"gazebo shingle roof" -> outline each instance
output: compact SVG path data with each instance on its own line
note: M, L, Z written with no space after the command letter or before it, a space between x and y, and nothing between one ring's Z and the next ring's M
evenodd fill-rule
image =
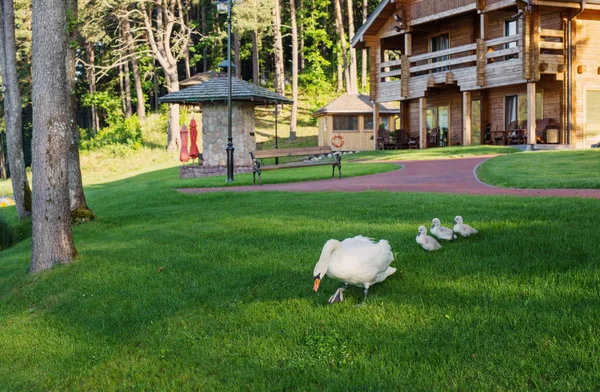
M228 86L226 77L217 77L179 91L168 94L159 98L159 103L168 103L191 104L206 102L226 101L228 97ZM288 103L293 103L293 101L274 92L247 82L232 76L232 100L239 101L253 101L257 104L267 105L271 104Z
M313 114L313 116L318 117L327 114L336 113L340 114L349 113L355 114L364 113L372 113L373 109L370 97L368 95L360 94L345 94L323 107L317 110ZM399 106L395 106L391 103L379 103L379 112L382 114L390 114L399 113Z

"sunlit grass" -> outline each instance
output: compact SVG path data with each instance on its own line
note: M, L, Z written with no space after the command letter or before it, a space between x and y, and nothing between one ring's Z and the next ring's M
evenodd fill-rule
M597 255L600 249L595 228L600 205L599 200L470 196L380 192L350 193L314 193L262 192L189 195L176 192L168 169L89 188L88 198L99 219L73 229L80 256L76 262L32 277L27 274L31 242L27 240L0 254L0 390L192 390L403 390L572 389L593 390L600 381L597 353L600 349L599 304ZM363 297L361 288L350 288L343 304L327 305L327 299L340 283L325 278L319 293L312 293L312 269L327 238L343 239L358 234L389 240L396 255L397 273L372 289L366 306L354 307ZM459 213L481 232L478 236L446 244L438 253L426 253L414 241L417 227L438 216L446 226Z
M600 188L600 149L590 149L586 150L564 151L543 151L509 155L498 157L483 163L478 169L477 173L480 178L487 183L502 187L527 188L545 188L596 189Z

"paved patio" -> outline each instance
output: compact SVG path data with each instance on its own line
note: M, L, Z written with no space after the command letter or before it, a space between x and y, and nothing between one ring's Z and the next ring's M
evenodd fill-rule
M484 184L476 177L475 170L480 163L491 157L489 155L480 157L422 161L401 161L393 162L401 165L404 169L379 174L349 178L324 180L283 184L273 184L249 186L210 188L192 188L179 190L185 193L200 193L224 191L242 192L247 191L273 191L308 192L331 191L354 192L370 190L376 190L396 192L429 192L480 195L546 196L555 197L587 197L600 199L600 189L526 189L500 188Z

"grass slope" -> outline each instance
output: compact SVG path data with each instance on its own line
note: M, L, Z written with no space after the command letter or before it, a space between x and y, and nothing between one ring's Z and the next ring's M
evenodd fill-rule
M99 220L73 228L80 257L75 263L33 276L27 274L31 243L28 239L0 254L0 390L492 390L595 390L600 384L600 365L596 358L600 349L600 305L597 228L600 201L586 199L467 196L384 192L347 193L227 192L198 195L180 194L173 189L181 180L172 180L173 168L88 187L88 200ZM312 293L312 271L325 240L360 235L388 239L397 256L398 273L371 289L367 305L355 307L362 297L362 289L350 288L343 303L330 306L326 300L340 284L325 278L319 293ZM438 216L446 226L459 213L481 232L478 236L445 244L440 252L427 254L414 242L417 227Z
M578 189L600 188L600 149L589 149L587 150L563 151L545 151L506 155L484 162L478 169L477 174L484 181L490 184L502 187L546 189L555 188Z

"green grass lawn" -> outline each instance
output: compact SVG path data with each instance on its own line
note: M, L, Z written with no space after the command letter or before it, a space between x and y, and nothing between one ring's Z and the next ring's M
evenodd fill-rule
M579 189L600 188L600 149L588 149L586 150L562 151L544 151L505 155L484 162L478 169L477 173L480 178L487 183L502 187L527 188L562 188Z
M28 238L0 255L0 390L393 390L596 390L600 384L600 306L597 217L600 211L600 200L557 198L495 197L377 192L352 193L226 192L198 195L182 194L173 189L187 182L174 178L176 167L87 187L87 200L99 219L73 229L80 257L76 262L33 276L28 275L31 242ZM331 238L341 239L359 234L389 240L396 255L397 273L371 289L366 306L356 307L362 298L362 288L350 288L342 304L328 305L327 300L340 283L325 278L318 293L312 293L312 272L324 243ZM457 213L481 231L477 236L445 244L440 252L429 254L414 242L418 226L438 216L447 227ZM209 180L188 180L198 186Z

